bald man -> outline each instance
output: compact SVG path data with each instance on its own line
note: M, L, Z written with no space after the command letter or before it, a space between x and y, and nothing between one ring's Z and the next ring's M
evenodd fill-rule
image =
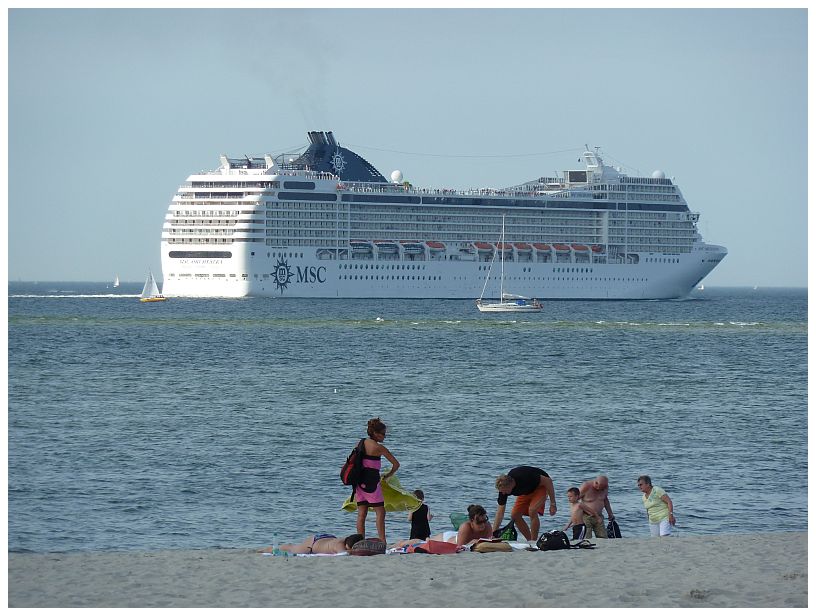
M605 509L608 515L609 520L613 520L614 517L608 497L608 478L604 475L598 475L595 479L586 481L580 486L579 493L580 500L596 515L584 514L584 521L587 531L586 538L589 539L594 531L596 538L607 538L607 533L603 518L603 510Z

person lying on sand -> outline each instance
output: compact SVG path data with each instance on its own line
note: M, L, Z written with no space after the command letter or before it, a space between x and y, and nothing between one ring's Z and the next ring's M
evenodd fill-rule
M318 534L309 536L300 544L283 544L279 546L280 550L293 554L336 554L349 551L353 545L365 538L360 534L354 534L341 539L331 534ZM272 553L275 547L271 546L260 550L261 553Z
M492 538L492 527L488 520L487 514L484 508L480 505L469 505L468 512L469 519L461 524L458 531L445 531L432 536L428 539L435 541L446 542L458 545L471 545L481 539L488 539ZM413 538L397 541L392 547L396 548L419 544L426 540Z
M475 540L483 538L487 539L492 538L493 528L488 520L488 516L485 509L480 505L470 505L468 508L468 517L470 518L459 527L456 539L457 545L465 545L470 543Z

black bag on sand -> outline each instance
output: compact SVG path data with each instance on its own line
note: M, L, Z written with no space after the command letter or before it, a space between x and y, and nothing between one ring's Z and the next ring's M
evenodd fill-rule
M557 530L543 533L536 543L537 548L541 551L545 551L565 549L593 549L596 545L585 539L581 540L574 544L570 544L568 537L563 531Z
M557 530L542 533L536 543L536 546L539 550L544 551L565 549L569 549L571 547L567 535L563 531Z
M493 531L493 537L498 538L504 541L516 541L518 538L518 533L516 529L513 521L511 520L508 524L501 528Z
M611 519L608 523L607 528L607 538L622 538L621 532L619 527L615 519Z

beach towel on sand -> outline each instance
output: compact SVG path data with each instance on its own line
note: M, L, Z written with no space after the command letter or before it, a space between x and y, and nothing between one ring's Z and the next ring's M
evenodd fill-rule
M466 546L458 546L455 544L444 541L429 540L422 543L414 545L408 547L407 552L410 553L447 554L451 554L467 550Z
M387 512L406 511L414 511L420 507L421 501L414 496L414 494L404 489L397 478L394 474L387 479L381 481L382 490L385 509ZM352 496L349 496L342 505L342 509L346 511L353 512L357 510L357 505Z

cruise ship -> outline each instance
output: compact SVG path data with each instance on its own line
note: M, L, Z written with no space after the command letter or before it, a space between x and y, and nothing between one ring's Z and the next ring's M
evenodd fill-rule
M488 277L489 268L502 260L505 290L540 299L666 299L686 297L727 254L725 247L704 243L697 227L699 214L690 210L678 186L660 170L647 177L632 176L604 163L597 149L585 148L579 168L501 189L452 190L414 187L395 170L388 179L363 157L340 145L331 132L308 132L309 145L302 151L274 156L232 158L222 155L217 170L190 175L172 199L163 227L161 245L164 296L170 297L391 298L479 298L487 281L484 297L500 297L499 281ZM499 242L503 219L506 239Z

